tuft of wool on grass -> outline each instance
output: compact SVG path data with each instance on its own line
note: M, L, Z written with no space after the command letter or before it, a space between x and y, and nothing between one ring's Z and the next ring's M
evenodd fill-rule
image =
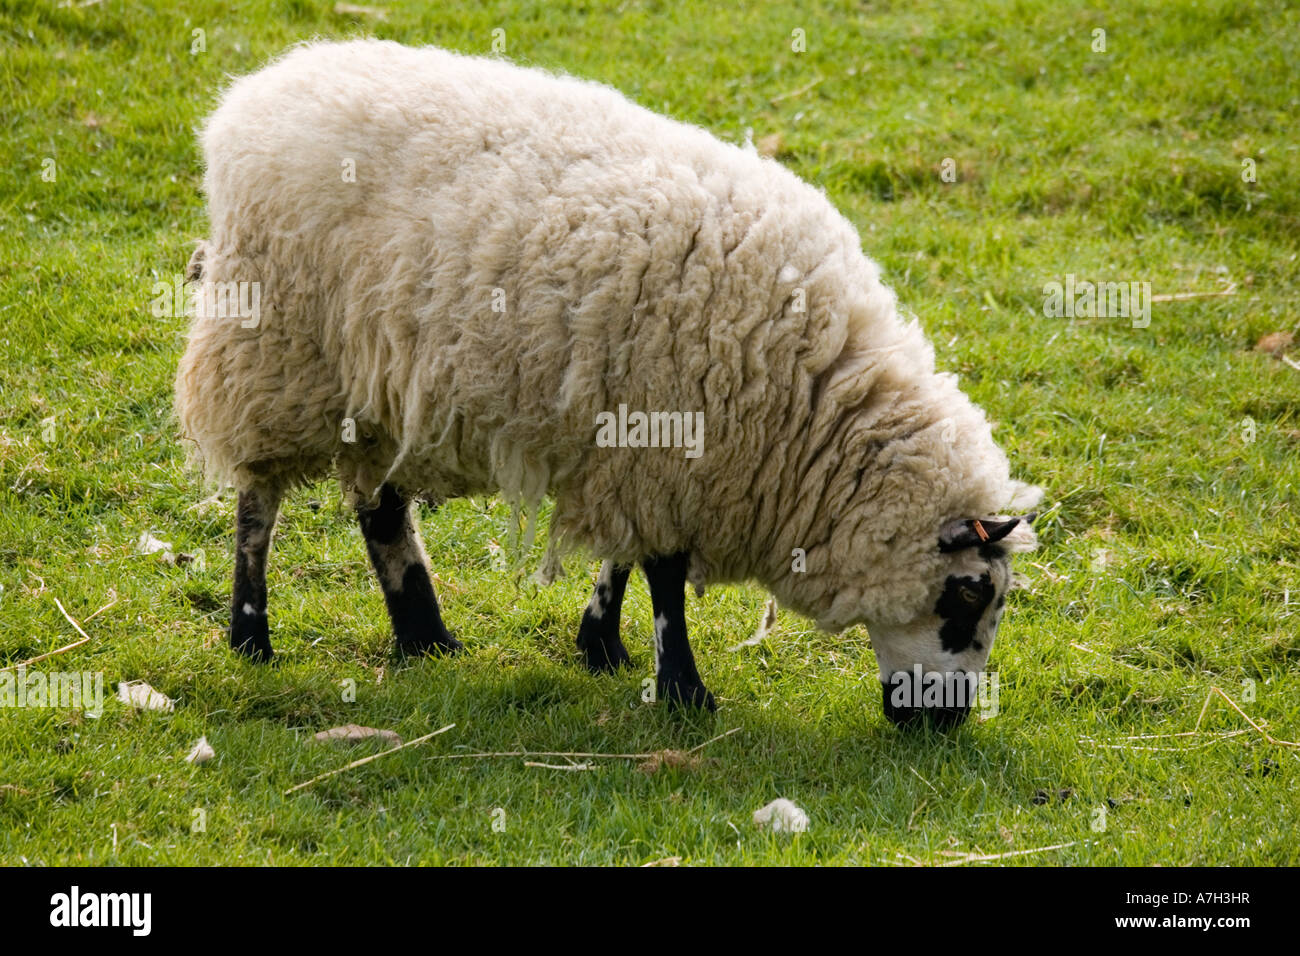
M783 798L778 798L753 813L753 818L755 825L768 827L774 832L800 833L808 830L810 820L806 812L790 800Z
M187 762L198 765L203 764L215 758L215 750L208 742L206 736L201 736L195 744L188 756L185 758Z
M155 689L146 682L142 681L136 681L118 682L118 700L138 710L152 710L166 712L172 712L174 708L174 701Z

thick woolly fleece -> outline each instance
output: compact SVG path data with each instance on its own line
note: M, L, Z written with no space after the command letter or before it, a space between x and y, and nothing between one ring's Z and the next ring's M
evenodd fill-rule
M853 229L821 193L773 161L651 112L598 84L487 59L378 41L304 45L228 88L202 133L211 229L203 254L200 301L222 282L260 282L260 321L196 315L175 385L181 429L210 475L240 487L290 486L338 467L345 488L365 496L388 480L408 493L440 498L497 491L525 507L554 496L548 561L575 548L628 565L647 556L689 552L696 583L756 579L787 605L834 629L857 621L902 622L927 610L942 575L936 535L944 521L1028 508L1039 491L1014 480L983 413L960 391L953 375L935 373L933 351L915 321L904 321ZM703 412L703 454L691 459L679 448L598 448L597 415L622 405L645 412Z

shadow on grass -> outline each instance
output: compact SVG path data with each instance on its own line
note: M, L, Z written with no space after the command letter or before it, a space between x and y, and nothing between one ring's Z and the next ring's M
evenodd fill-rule
M408 660L393 667L379 684L358 684L355 701L340 694L341 680L299 663L273 671L244 665L234 680L209 674L194 689L193 703L235 738L248 734L289 742L331 726L352 722L397 730L407 741L451 722L456 729L423 746L381 762L352 778L321 786L318 797L355 804L396 789L428 786L455 766L459 776L536 774L523 766L524 757L444 759L450 754L528 752L549 763L564 764L567 758L540 754L646 754L695 751L695 759L663 762L650 773L724 799L764 790L798 792L880 788L897 805L887 816L904 825L916 794L955 798L998 777L1001 769L1024 760L1012 737L989 724L970 722L955 730L898 729L884 719L873 679L869 693L844 695L810 714L767 708L758 701L723 699L717 714L646 704L642 699L644 674L639 668L596 678L579 669L536 662L503 665L488 648L451 658ZM293 757L298 778L345 763L345 751L307 759L311 773ZM571 762L604 762L610 767L640 767L644 760L575 756ZM571 787L585 773L560 774L555 787ZM252 771L255 754L242 760Z

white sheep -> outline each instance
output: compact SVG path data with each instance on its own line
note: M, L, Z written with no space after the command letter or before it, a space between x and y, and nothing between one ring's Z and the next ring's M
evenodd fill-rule
M459 648L443 625L409 502L496 492L532 512L548 492L554 499L545 569L576 548L607 560L580 639L593 668L621 663L617 606L632 563L646 569L654 611L659 696L712 708L686 642L683 584L754 580L826 629L867 624L884 680L917 664L946 672L979 670L987 656L1010 577L1006 553L1034 546L1027 521L986 517L1033 504L1041 492L1015 480L983 414L934 363L933 352L915 321L904 321L853 229L820 192L772 160L646 110L597 83L438 50L366 40L305 45L229 87L201 133L211 234L192 260L198 306L175 385L181 430L208 474L239 489L231 645L261 660L269 657L264 561L283 492L336 468L354 501L402 651Z

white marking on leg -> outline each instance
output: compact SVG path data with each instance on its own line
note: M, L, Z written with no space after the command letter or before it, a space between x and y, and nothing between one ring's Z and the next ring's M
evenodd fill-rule
M601 566L593 593L588 605L587 611L593 619L600 620L607 608L612 586L613 562L605 561Z
M658 674L660 666L660 661L663 651L663 637L669 623L665 615L659 613L654 620L655 627L654 642L654 653L655 673Z
M242 607L242 613L246 615L256 615L256 611L254 607L249 603L245 602Z

